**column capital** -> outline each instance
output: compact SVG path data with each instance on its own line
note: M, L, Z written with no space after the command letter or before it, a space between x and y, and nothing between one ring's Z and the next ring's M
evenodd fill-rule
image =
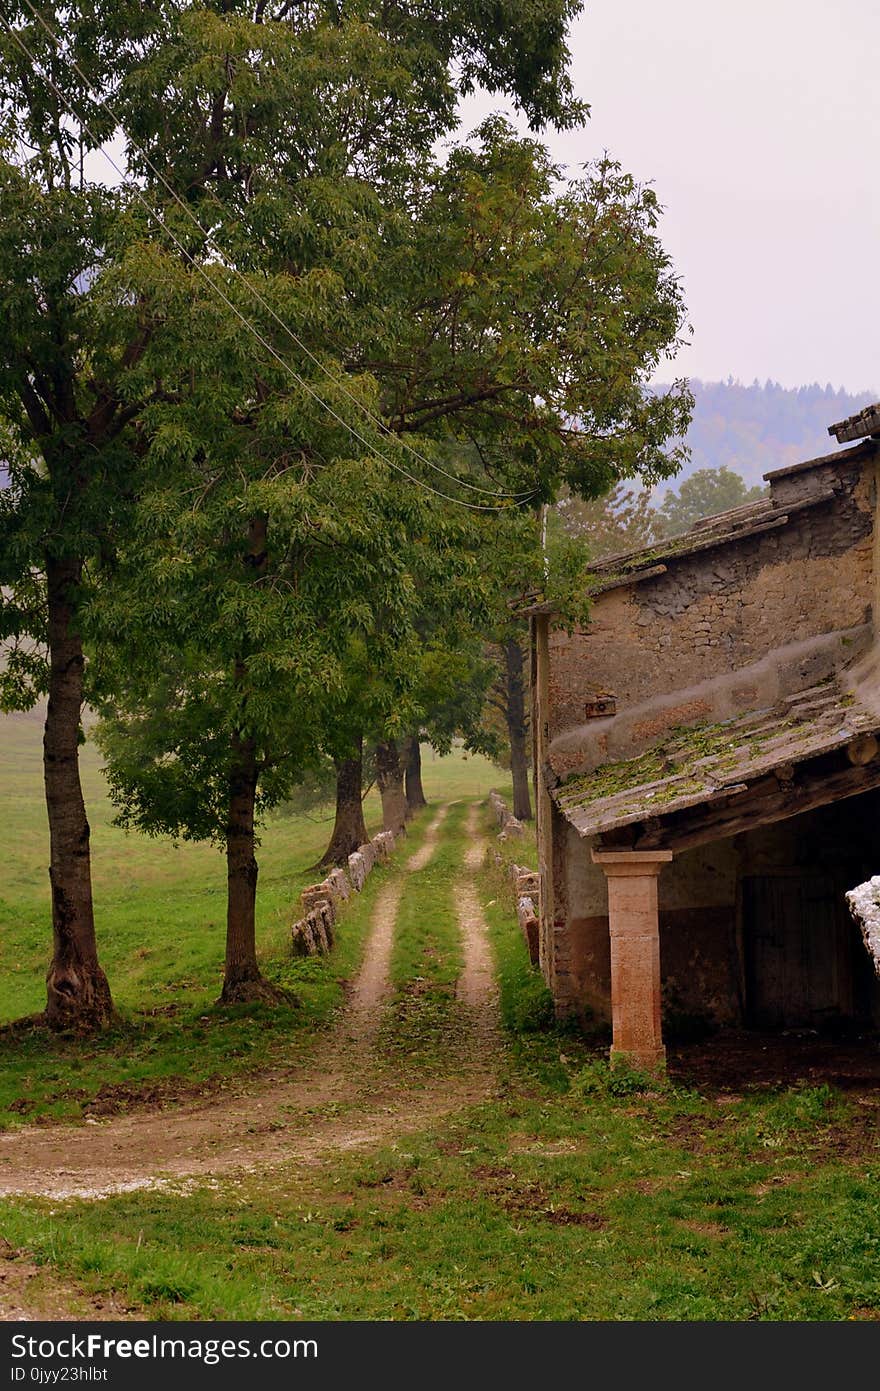
M626 850L596 850L595 848L590 850L593 862L600 865L607 877L626 877L659 875L663 865L673 860L673 852L668 850L650 850L646 851Z

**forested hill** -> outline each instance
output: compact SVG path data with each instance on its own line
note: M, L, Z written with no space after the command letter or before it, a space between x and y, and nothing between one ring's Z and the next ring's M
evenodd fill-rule
M772 381L746 386L730 377L726 382L707 382L690 379L696 406L687 439L692 451L691 459L678 477L678 481L701 469L726 467L740 474L749 485L761 484L763 473L833 451L838 445L827 433L828 426L855 412L879 397L880 392L852 393L817 384L788 389Z

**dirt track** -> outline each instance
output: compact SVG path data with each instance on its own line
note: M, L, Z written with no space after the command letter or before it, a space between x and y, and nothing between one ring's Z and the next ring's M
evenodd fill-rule
M288 1161L313 1162L327 1155L382 1143L486 1097L494 1087L496 1043L494 984L485 923L468 873L462 881L461 916L466 962L457 994L465 1006L472 1041L463 1049L460 1069L437 1078L408 1078L384 1065L374 1046L389 985L388 974L404 875L387 884L377 899L361 971L353 984L350 1001L318 1059L298 1074L252 1078L199 1104L173 1111L148 1112L80 1126L23 1129L0 1136L0 1194L95 1199L137 1189L178 1186L222 1174L253 1170ZM445 813L443 807L429 827L422 848L407 862L406 871L413 874L430 862ZM476 837L477 807L472 807L468 827L471 843L466 870L474 871L482 849Z

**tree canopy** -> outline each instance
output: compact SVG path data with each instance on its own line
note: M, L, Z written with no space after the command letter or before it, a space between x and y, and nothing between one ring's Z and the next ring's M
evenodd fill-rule
M451 671L469 691L480 611L488 613L507 512L521 510L534 538L538 506L564 485L588 498L624 477L667 477L681 457L665 440L683 432L691 400L683 382L658 395L646 385L674 347L683 323L682 292L659 239L657 199L606 158L569 179L538 142L494 117L438 159L436 141L453 126L458 95L476 84L513 96L535 128L583 119L567 73L566 26L578 4L442 0L427 13L417 4L162 1L149 9L103 0L75 12L23 2L0 37L3 217L0 298L0 413L11 442L11 479L1 510L3 635L14 643L3 698L24 704L48 688L46 785L52 837L55 944L49 1003L65 1021L102 1022L111 1005L97 962L88 862L88 826L76 767L80 712L86 693L106 711L104 743L123 816L139 827L225 842L228 874L227 998L259 982L253 936L256 819L321 752L338 752L340 713L369 698L384 736L432 723L445 739ZM121 125L127 145L121 184L95 182L94 161Z

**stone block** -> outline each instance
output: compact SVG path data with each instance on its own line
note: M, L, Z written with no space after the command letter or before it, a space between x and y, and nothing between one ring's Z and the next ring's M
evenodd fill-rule
M531 965L537 965L539 961L539 922L532 899L527 896L521 896L517 904L517 915L519 924L528 948Z
M510 839L522 837L525 833L525 829L522 823L511 815L506 819L502 830L498 838L505 841Z
M331 951L334 944L335 936L334 926L335 922L335 916L329 902L325 901L316 911L316 915L320 918L322 929L322 950Z
M328 881L332 886L338 902L343 902L347 901L351 894L352 890L351 884L345 870L340 867L335 867L328 876Z
M350 881L355 891L360 892L364 886L368 871L363 855L358 851L351 854L348 859Z
M514 878L514 887L517 898L526 896L538 902L540 891L540 880L538 872L529 869L521 866L514 866L515 873Z
M312 953L317 954L327 952L328 944L325 931L323 914L317 908L311 910L306 916L307 931L312 943Z
M291 946L292 954L297 957L304 957L311 954L311 946L310 939L307 935L305 920L299 920L292 925L291 932Z
M324 904L328 904L332 915L331 921L335 921L336 913L336 904L332 888L325 882L320 884L307 887L301 894L301 900L306 916L312 909L317 909Z
M376 861L376 851L372 841L368 841L358 847L358 853L361 854L365 864L367 875L371 872L375 865Z

